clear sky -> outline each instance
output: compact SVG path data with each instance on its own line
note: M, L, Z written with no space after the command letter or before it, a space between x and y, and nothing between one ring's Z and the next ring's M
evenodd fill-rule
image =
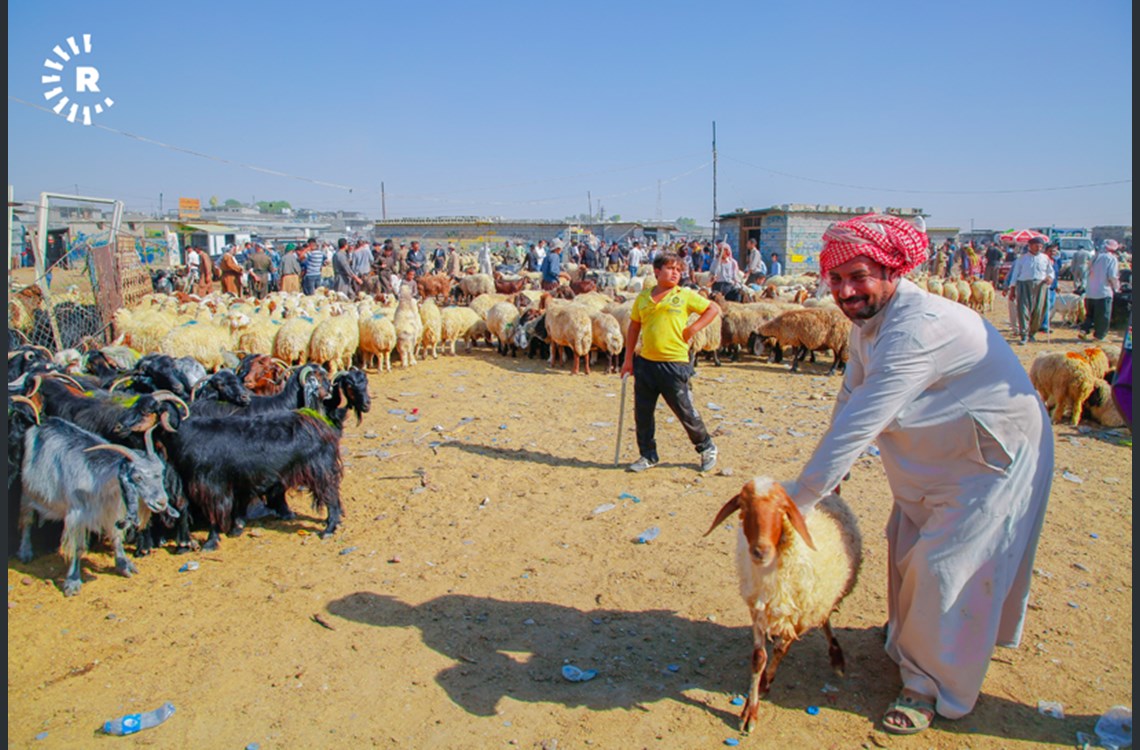
M688 216L708 225L713 213L712 122L717 122L719 212L789 203L922 207L932 227L991 228L1132 224L1132 4L1123 0L964 0L960 2L492 2L93 2L13 0L8 3L8 180L21 200L45 190L120 198L133 210L175 207L178 197L288 201L295 207L356 210L380 217L380 182L385 184L388 216L491 215L515 218L558 218L599 208L627 219ZM90 33L93 47L65 65L64 84L74 89L77 66L97 68L100 93L76 93L76 102L114 101L88 128L45 110L44 62L55 46Z

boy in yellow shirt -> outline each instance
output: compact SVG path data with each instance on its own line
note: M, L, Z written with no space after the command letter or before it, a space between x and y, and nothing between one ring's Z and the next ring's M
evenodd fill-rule
M656 285L641 292L635 300L626 337L626 353L621 376L634 375L635 421L640 458L628 467L630 471L640 472L655 466L659 460L655 437L655 408L658 397L662 397L681 423L700 456L700 471L707 472L716 465L717 449L693 403L689 382L693 373L687 345L693 336L716 319L720 312L717 305L688 288L678 286L683 269L683 260L673 252L659 254L653 262ZM640 333L642 340L642 353L635 357L634 350ZM700 316L690 325L687 321L692 312Z

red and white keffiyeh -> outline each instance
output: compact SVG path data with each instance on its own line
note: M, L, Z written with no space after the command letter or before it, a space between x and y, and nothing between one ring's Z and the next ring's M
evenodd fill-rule
M876 262L905 274L912 270L926 260L929 241L925 232L906 220L896 216L877 214L867 214L845 221L833 223L823 234L823 247L819 259L821 272L825 277L831 269L859 256L865 256Z

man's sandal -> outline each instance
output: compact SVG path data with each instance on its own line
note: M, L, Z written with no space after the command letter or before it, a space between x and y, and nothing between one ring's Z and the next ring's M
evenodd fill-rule
M883 727L886 732L901 735L911 735L919 733L929 728L935 714L935 706L933 702L901 694L888 708L883 717ZM903 726L889 723L885 720L892 715L902 716L909 722L911 726Z

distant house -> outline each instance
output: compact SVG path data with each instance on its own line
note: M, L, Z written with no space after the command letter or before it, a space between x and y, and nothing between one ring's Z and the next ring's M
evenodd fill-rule
M767 262L775 253L782 264L785 273L819 272L818 256L822 246L822 235L831 223L867 213L885 213L909 219L924 214L921 208L846 207L831 205L805 204L783 204L764 209L738 211L720 216L717 238L727 241L738 255L749 239L757 239L762 255Z

